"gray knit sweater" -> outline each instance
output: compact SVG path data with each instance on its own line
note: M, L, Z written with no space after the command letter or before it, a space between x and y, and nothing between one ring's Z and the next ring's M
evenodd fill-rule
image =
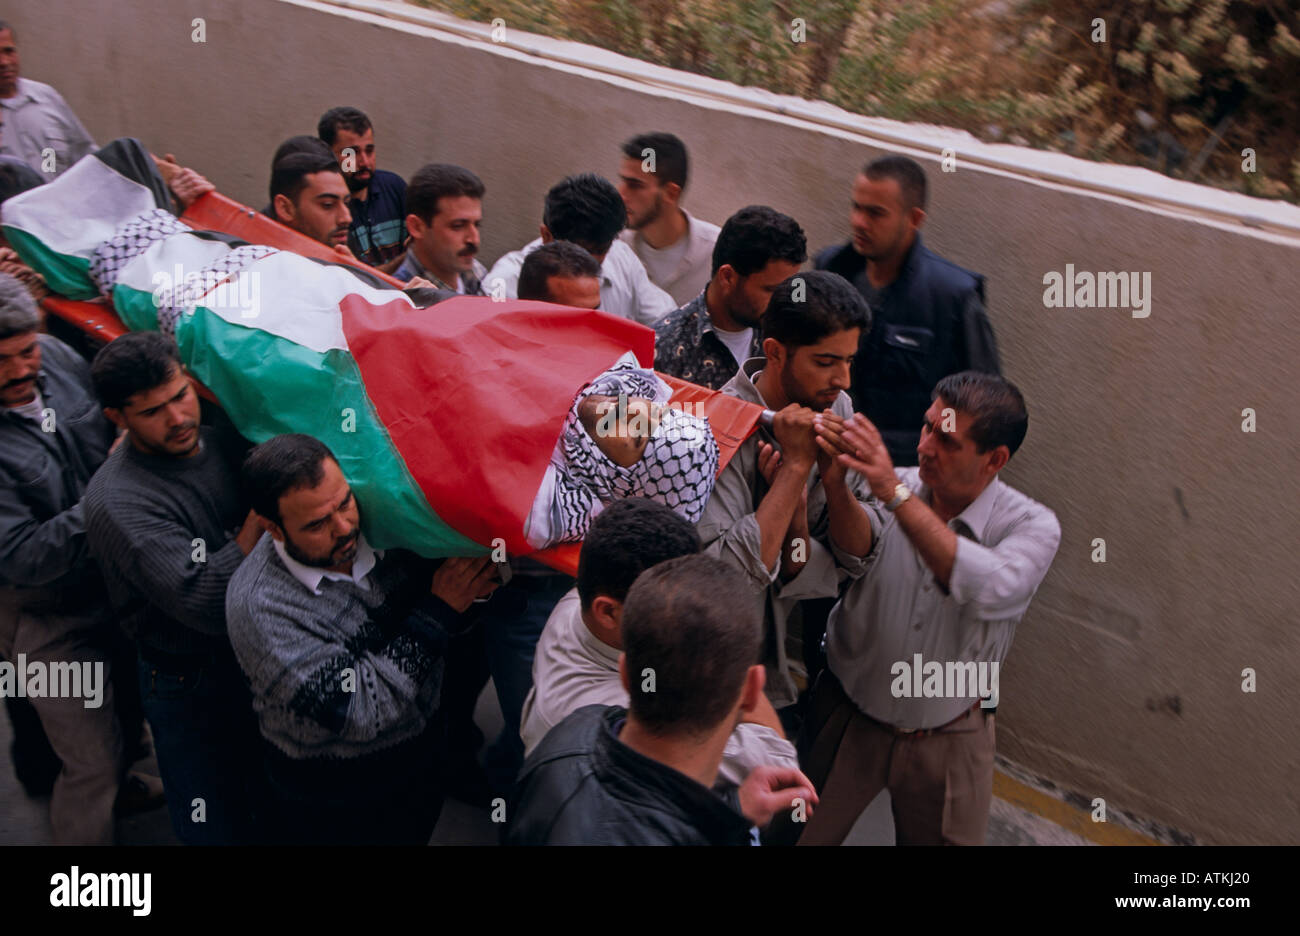
M232 578L227 597L228 630L233 649L251 685L262 736L291 758L353 758L372 754L420 734L438 707L447 634L464 628L466 620L429 592L434 564L399 550L388 551L367 577L368 590L351 581L321 580L318 596L291 574L274 550L270 535L264 535Z

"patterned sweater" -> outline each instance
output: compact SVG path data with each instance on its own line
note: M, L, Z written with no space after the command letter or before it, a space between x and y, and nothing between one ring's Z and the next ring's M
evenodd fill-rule
M270 536L265 534L232 578L227 595L227 624L232 647L250 683L262 736L291 758L355 758L372 754L419 735L438 707L447 634L462 629L468 622L429 591L434 564L399 550L389 550L366 578L367 589L352 581L321 579L318 596L291 574L274 550Z

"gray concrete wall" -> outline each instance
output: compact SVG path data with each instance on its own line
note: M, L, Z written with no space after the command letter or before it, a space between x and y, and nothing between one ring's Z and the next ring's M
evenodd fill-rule
M1295 716L1300 678L1295 547L1297 422L1293 389L1299 345L1292 314L1300 288L1300 251L1296 243L1003 172L967 166L947 175L931 160L933 194L928 243L957 262L988 274L990 307L1008 375L1026 392L1032 430L1005 478L1058 511L1065 537L1055 564L1019 632L1003 677L999 750L1074 789L1218 843L1279 843L1300 840L1300 733ZM20 0L5 13L18 27L25 75L56 84L99 141L131 134L197 168L227 193L256 206L264 202L270 152L283 137L313 130L317 116L332 104L358 104L376 123L380 165L404 174L433 159L470 165L488 184L484 253L489 260L535 236L543 193L561 175L586 169L614 174L619 141L635 131L667 127L685 138L696 166L686 206L718 223L741 205L763 201L800 219L816 247L844 238L850 176L880 150L861 136L655 91L648 85L535 62L518 53L277 0ZM1149 319L1133 319L1126 310L1044 309L1042 277L1070 262L1080 270L1151 271L1154 297ZM191 43L192 17L206 18L207 43ZM1242 693L1242 669L1258 672L1258 693ZM1257 411L1258 432L1240 431L1244 407ZM1107 562L1091 562L1093 538L1105 538Z

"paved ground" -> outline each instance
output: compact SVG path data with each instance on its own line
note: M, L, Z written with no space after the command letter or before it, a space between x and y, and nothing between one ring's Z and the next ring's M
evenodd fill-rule
M1071 845L1189 843L1186 837L1110 810L1109 823L1094 823L1078 797L999 758L987 843L999 845ZM47 799L29 799L15 780L9 758L10 728L8 719L0 714L0 844L47 844L51 842ZM493 845L498 841L499 828L491 822L490 812L448 799L430 845ZM893 824L887 791L873 801L858 821L846 844L865 845L893 844ZM175 844L165 808L121 821L118 835L122 844ZM502 724L493 686L489 683L479 701L475 718L487 737L493 737Z

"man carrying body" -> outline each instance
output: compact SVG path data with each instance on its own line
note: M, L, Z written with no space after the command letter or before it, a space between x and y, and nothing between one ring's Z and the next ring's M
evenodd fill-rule
M227 611L230 639L251 688L263 739L275 840L293 844L426 844L443 804L438 775L443 741L438 710L448 632L465 628L461 615L475 599L492 591L490 559L447 559L438 566L402 551L375 552L361 534L359 509L349 485L328 447L308 435L280 435L255 448L244 462L243 478L255 510L267 532L229 582Z
M529 253L524 260L518 280L518 299L533 300L595 310L600 306L600 265L585 249L568 241L553 241Z
M713 248L719 234L719 226L690 215L680 205L688 175L688 159L685 146L677 136L666 133L647 133L631 138L623 144L618 190L627 208L627 228L618 236L633 249L644 265L651 282L670 294L678 306L684 305L701 292L709 280Z
M108 454L116 433L98 410L85 362L61 341L39 333L40 316L27 290L14 278L0 275L0 656L16 667L77 668L79 695L63 698L53 692L30 699L62 767L53 787L49 811L56 844L113 844L113 810L124 768L124 746L112 688L111 641L116 623L108 611L104 586L87 548L81 498L92 475Z
M880 522L878 506L871 502L866 480L819 450L813 428L816 413L830 410L829 422L838 423L852 414L847 394L851 364L862 332L870 328L870 312L862 298L842 278L825 272L800 273L778 286L763 320L765 358L750 358L722 391L776 411L771 431L761 427L743 443L721 474L698 527L706 551L744 572L747 588L731 600L740 602L743 595L764 621L763 662L768 666L767 695L778 711L794 705L798 697L799 653L786 640L798 635L801 600L837 596L841 580L857 577L865 570Z
M273 167L270 185L271 205L275 220L313 240L347 255L352 255L347 245L351 221L348 189L338 163L330 156L320 152L300 151L281 158Z
M793 219L764 206L749 206L729 218L719 234L712 255L712 276L699 294L656 325L655 368L663 373L717 390L732 379L745 361L761 355L759 325L776 286L796 273L806 258L806 235Z
M998 355L993 331L984 307L984 279L938 256L924 246L919 229L926 218L927 184L922 166L905 156L886 156L872 162L857 176L852 191L851 242L823 250L816 258L814 267L840 274L864 295L876 318L876 326L864 338L854 367L852 396L857 409L878 427L895 465L915 465L919 425L934 384L944 376L968 369L999 373Z
M248 692L226 634L225 596L230 577L261 534L260 524L241 502L237 470L242 439L199 425L199 400L172 340L157 332L131 332L111 342L97 354L91 369L95 392L109 420L126 433L126 441L111 454L90 481L82 503L87 536L125 630L136 640L143 707L151 727L174 830L185 844L230 844L250 842L253 795L247 784L256 777L257 731Z
M557 725L532 752L520 777L518 793L508 810L505 844L748 844L751 825L765 827L777 811L803 807L810 815L817 796L798 768L761 766L752 770L741 785L720 795L714 791L723 754L738 724L751 718L761 705L764 671L756 661L762 641L758 617L738 613L732 596L745 587L742 576L728 565L703 555L685 555L659 564L640 575L627 594L620 622L623 650L618 663L621 682L630 699L628 707L593 705L580 708Z
M556 240L572 241L589 252L601 265L601 310L651 326L677 307L672 297L650 281L642 264L628 245L616 238L626 222L626 207L616 188L605 179L589 173L567 177L549 190L546 196L539 238L499 259L484 282L485 294L516 299L518 278L525 256L543 244Z
M487 270L478 259L485 187L475 174L459 166L429 163L414 174L406 190L405 229L410 237L410 244L393 275L404 282L419 277L439 288L465 295L483 295L482 282Z
M9 23L0 21L0 119L4 123L0 135L0 154L16 157L48 179L58 175L96 148L89 134L58 92L49 85L20 77L20 64L15 31Z
M351 222L349 229L349 247L358 259L385 272L392 272L404 252L406 210L405 206L406 184L398 174L376 168L374 133L369 117L354 107L335 107L323 114L318 123L318 136L331 150L342 170L344 179L351 196L349 203Z
M998 698L998 668L1007 655L1016 628L1060 545L1060 527L1054 512L998 480L998 474L1023 441L1029 420L1019 389L997 375L968 371L940 380L924 418L918 450L919 468L894 468L880 432L859 414L845 426L819 425L822 441L851 452L836 460L863 475L888 512L870 568L850 586L831 615L827 631L828 667L817 684L801 744L803 761L824 797L824 807L805 829L800 844L826 844L842 842L859 815L882 788L890 789L898 844L981 844L984 840L992 794L995 710ZM944 673L961 672L954 685L930 686L930 673L936 663ZM924 670L926 690L920 699L914 696L917 666Z

